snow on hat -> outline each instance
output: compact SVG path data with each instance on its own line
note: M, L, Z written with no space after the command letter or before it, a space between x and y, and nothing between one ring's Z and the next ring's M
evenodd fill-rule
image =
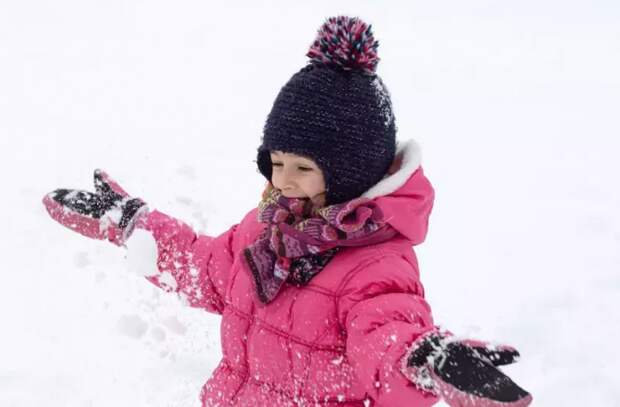
M379 59L377 55L378 42L374 38L370 25L355 17L340 16L329 18L320 28L317 36L306 55L310 58L308 64L292 76L280 91L267 118L264 128L262 142L258 150L257 164L259 171L271 181L272 165L269 152L277 150L307 157L316 162L324 174L326 186L326 205L341 203L359 196L384 177L394 158L396 147L395 137L396 127L389 92L375 71Z

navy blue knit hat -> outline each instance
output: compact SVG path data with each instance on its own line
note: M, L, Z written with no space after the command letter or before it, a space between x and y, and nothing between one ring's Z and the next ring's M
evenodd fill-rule
M374 40L371 27L358 18L341 16L329 18L319 30L318 35L307 54L310 58L309 63L292 77L280 91L267 118L261 145L258 149L257 165L260 172L271 181L272 165L269 152L277 150L311 158L320 167L325 177L327 205L345 202L359 196L384 177L393 160L396 148L395 135L396 129L389 92L375 71L379 59L376 53L378 42Z

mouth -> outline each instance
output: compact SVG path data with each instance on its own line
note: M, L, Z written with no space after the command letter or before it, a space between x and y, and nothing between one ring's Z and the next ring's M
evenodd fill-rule
M284 191L281 191L283 196L287 197L285 198L290 198L303 199L308 198L308 197L302 194L301 196L298 196L299 194L292 193Z

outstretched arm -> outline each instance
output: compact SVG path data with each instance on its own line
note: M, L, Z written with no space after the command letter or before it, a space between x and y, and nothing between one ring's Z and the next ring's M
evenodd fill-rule
M176 219L157 211L153 211L138 222L137 228L149 231L157 246L157 266L159 274L147 277L150 282L167 291L177 292L192 306L206 309L211 312L222 313L224 306L224 296L229 273L233 260L232 243L236 234L237 224L216 238L204 235L198 235L186 224Z
M175 291L186 298L190 305L218 313L222 313L228 273L233 261L233 242L235 235L236 225L218 237L199 236L185 223L157 211L149 212L145 202L138 198L132 197L102 170L94 170L94 191L70 189L58 189L44 196L43 201L45 207L52 218L64 226L90 238L110 241L119 246L124 245L132 235L134 228L146 230L154 238L157 248L157 262L158 274L148 277L149 281L169 291Z
M519 358L516 350L506 346L493 347L479 341L458 339L448 332L440 332L433 322L430 308L424 299L423 289L418 279L417 268L406 259L393 255L378 260L362 269L346 283L340 300L339 317L347 332L347 355L360 383L379 406L429 406L435 404L440 396L451 406L504 407L525 407L531 403L532 397L498 369L498 366L515 362Z

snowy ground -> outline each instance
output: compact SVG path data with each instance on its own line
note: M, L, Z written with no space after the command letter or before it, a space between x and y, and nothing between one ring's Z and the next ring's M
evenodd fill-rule
M321 21L331 14L348 13L370 20L381 43L379 72L392 92L401 139L415 138L423 145L425 170L438 191L428 240L417 249L428 297L437 320L457 333L512 343L522 351L522 361L506 370L535 396L535 406L620 406L618 382L620 323L620 182L618 108L620 104L620 2L498 1L389 2L355 1L269 2L228 2L229 7L203 1L4 1L0 5L0 138L2 283L0 289L0 406L98 407L103 406L197 406L198 391L220 357L218 318L184 306L128 271L123 251L103 242L91 241L58 226L48 218L39 200L47 192L60 186L90 188L93 168L103 167L133 194L211 234L220 233L257 203L262 183L253 162L265 117L280 86L305 63L304 53Z

